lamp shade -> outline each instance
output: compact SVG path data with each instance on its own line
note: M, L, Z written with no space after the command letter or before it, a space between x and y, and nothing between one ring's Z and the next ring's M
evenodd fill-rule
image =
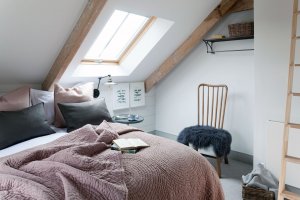
M116 83L112 81L111 75L110 77L109 75L107 82L103 84L108 85L116 85Z

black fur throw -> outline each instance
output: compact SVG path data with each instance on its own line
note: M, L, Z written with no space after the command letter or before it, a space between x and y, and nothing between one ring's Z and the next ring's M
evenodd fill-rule
M231 134L227 131L223 129L217 129L212 127L206 126L199 126L198 125L194 126L188 127L182 130L178 136L177 141L183 144L187 145L192 144L194 148L198 149L199 148L206 148L212 145L215 153L218 157L221 157L229 154L231 149L230 147L232 140Z

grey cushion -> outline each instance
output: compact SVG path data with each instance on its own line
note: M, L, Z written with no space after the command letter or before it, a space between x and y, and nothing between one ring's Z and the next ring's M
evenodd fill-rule
M19 111L0 111L0 150L10 146L27 140L33 138L50 134L55 133L48 124L46 120L44 108L42 103L30 107Z
M67 127L67 131L69 132L79 128L87 124L98 125L104 120L111 122L112 120L108 110L104 99L98 99L94 100L80 103L58 103L58 106L66 122Z

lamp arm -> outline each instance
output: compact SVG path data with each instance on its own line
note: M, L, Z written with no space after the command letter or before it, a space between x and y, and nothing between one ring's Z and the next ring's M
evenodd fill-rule
M98 90L100 85L101 79L108 77L111 77L111 75L106 75L108 76L98 77L98 79L99 79L97 88Z
M99 89L100 84L102 77L100 77L99 76L98 81L99 79L97 89Z

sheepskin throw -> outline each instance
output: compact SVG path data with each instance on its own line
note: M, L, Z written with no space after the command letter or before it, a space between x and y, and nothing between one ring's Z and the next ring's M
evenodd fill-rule
M229 154L230 152L230 147L232 140L231 134L227 131L223 129L217 129L212 127L206 126L201 126L198 125L194 126L188 127L182 130L178 136L177 141L183 144L187 145L192 144L194 148L198 149L199 148L206 148L212 145L215 153L217 157L221 157Z

